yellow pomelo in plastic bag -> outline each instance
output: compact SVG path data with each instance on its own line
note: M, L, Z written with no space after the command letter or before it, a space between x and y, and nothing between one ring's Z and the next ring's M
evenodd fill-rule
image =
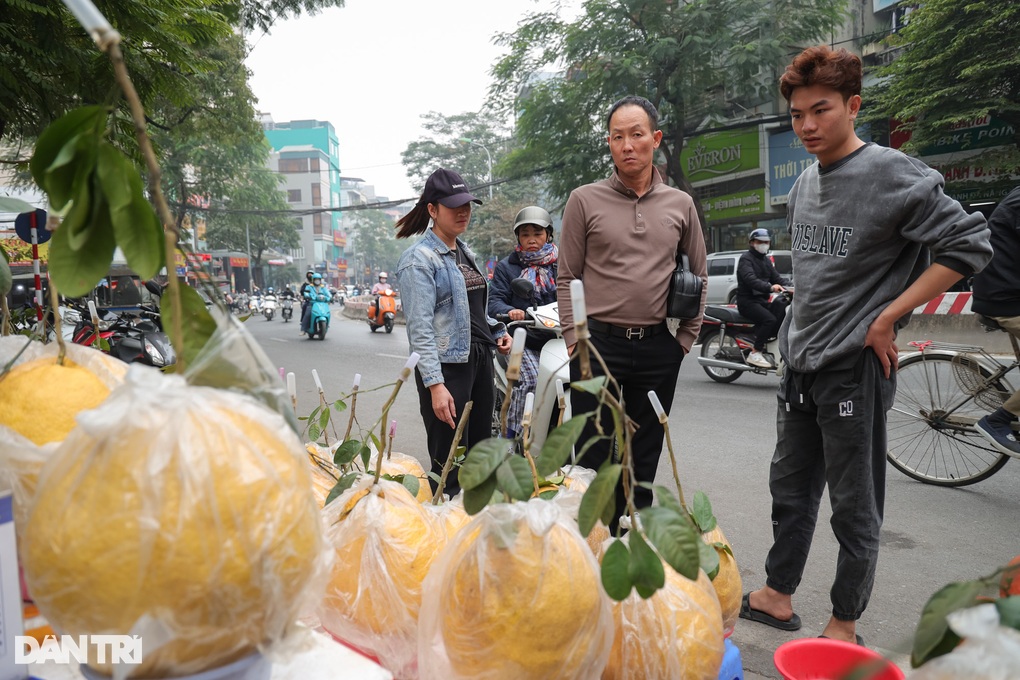
M616 630L608 665L602 675L603 680L704 680L717 678L724 654L724 642L721 611L712 584L704 572L700 571L697 581L690 581L665 564L666 584L647 599L642 599L634 590L624 601L613 603L613 614Z
M612 633L609 602L600 585L597 563L568 515L556 502L534 499L526 503L500 504L487 507L456 535L426 580L419 643L419 659L423 678L467 679L510 678L517 680L556 678L562 680L595 678L604 665Z
M424 503L432 500L433 496L430 484L425 472L420 462L412 456L397 452L393 452L388 456L383 454L381 473L393 476L408 475L416 477L419 482L419 489L416 497L419 502ZM369 464L369 472L374 471L377 457L373 454Z
M66 357L63 365L58 364L55 357L47 357L19 364L0 379L0 425L5 425L38 445L63 440L75 425L75 416L81 411L95 408L107 398L111 390L93 373Z
M446 534L438 519L429 512L399 483L387 480L374 481L372 475L366 475L323 509L323 516L327 525L326 540L335 552L332 574L317 612L323 627L336 637L378 657L381 663L399 677L405 677L415 665L415 645L423 582L435 558L446 543Z
M742 581L737 564L733 555L729 551L717 549L720 562L719 570L712 582L718 597L722 609L724 630L732 630L738 618L742 597ZM718 524L712 531L706 532L702 535L703 540L710 545L721 543L728 546L730 545Z
M139 634L144 640L144 663L131 671L131 677L159 677L191 674L226 664L280 638L297 615L304 594L322 560L321 523L308 490L310 483L299 440L280 416L250 398L222 390L188 386L183 379L133 365L124 384L99 408L80 416L79 425L62 444L40 482L24 542L24 565L29 585L43 615L63 634ZM90 654L90 664L104 673L111 670Z

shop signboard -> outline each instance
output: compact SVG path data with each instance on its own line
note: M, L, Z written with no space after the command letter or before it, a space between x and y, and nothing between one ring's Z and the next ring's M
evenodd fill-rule
M925 163L942 174L945 179L945 193L956 200L966 203L972 203L982 201L999 201L1015 186L1020 178L1020 167L1016 166L993 165L982 161L986 153L1008 152L1008 146L990 149L931 156L921 158ZM1005 157L1006 153L996 154Z
M988 115L984 115L956 123L948 129L931 144L920 149L916 155L921 158L974 149L984 149L1013 143L1014 127L1005 122ZM911 131L900 129L901 121L890 120L890 147L898 149L911 139Z
M703 200L702 205L706 219L711 221L731 219L751 215L756 215L766 212L765 193L764 187L752 190L715 197Z
M689 181L696 185L733 179L762 173L762 151L760 141L760 128L756 125L752 127L706 133L688 138L680 158L683 170Z
M784 132L769 135L768 157L769 175L769 205L785 205L788 201L788 196L798 176L808 167L815 162L815 157L806 151L802 143L792 129Z
M249 261L247 257L230 257L229 260L230 266L236 268L247 268Z

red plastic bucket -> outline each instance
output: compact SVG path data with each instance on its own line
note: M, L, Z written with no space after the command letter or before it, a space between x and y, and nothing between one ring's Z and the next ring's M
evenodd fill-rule
M790 641L777 648L774 655L774 663L784 680L840 680L859 667L865 665L873 665L873 672L865 676L869 680L904 680L905 675L897 666L878 653L865 647L847 642L824 638L803 638Z

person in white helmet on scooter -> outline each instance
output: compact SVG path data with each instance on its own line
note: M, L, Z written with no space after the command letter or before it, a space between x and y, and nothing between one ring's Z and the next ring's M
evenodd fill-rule
M515 219L514 232L517 243L512 254L496 263L491 283L488 312L491 317L503 314L508 315L511 321L522 321L525 317L524 309L537 305L545 305L556 301L556 285L558 250L553 241L552 221L548 212L539 206L528 206L519 211ZM507 418L507 427L512 437L520 434L524 403L527 392L535 392L539 362L539 354L543 344L556 335L536 329L529 329L522 359L520 378L513 392ZM524 277L533 283L535 289L534 300L526 300L515 296L511 289L511 280Z
M786 301L780 298L770 302L771 293L780 291L791 282L779 274L771 260L767 255L771 241L769 233L766 229L756 228L749 235L749 248L740 258L737 270L737 305L739 313L755 323L755 337L753 349L745 361L750 365L762 368L773 368L772 363L762 353L770 339L776 336L786 313Z

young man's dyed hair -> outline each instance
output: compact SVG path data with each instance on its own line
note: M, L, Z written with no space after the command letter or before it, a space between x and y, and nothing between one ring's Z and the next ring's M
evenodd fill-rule
M822 85L839 91L845 101L854 95L859 95L862 88L862 67L860 59L855 55L842 48L834 50L824 45L806 48L789 64L780 79L781 92L788 103L795 88L805 86Z

